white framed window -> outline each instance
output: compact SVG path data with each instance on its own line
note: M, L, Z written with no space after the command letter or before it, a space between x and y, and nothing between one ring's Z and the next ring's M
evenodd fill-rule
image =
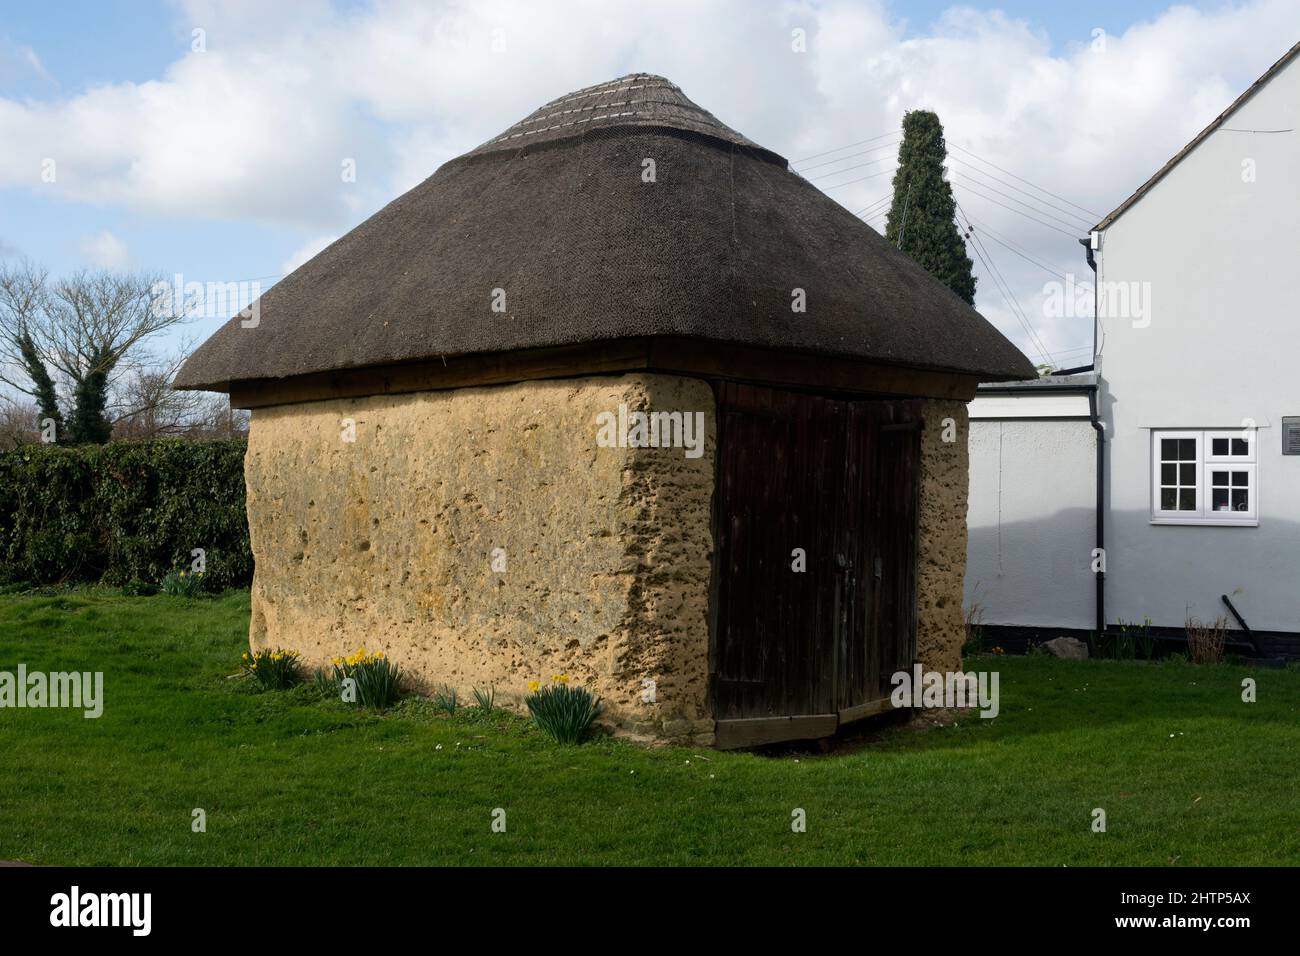
M1256 526L1258 522L1257 433L1253 430L1204 430L1171 429L1152 431L1152 495L1151 522L1157 524L1187 524Z

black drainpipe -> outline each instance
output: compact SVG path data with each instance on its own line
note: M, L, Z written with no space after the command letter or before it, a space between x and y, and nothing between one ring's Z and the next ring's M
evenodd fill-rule
M1104 561L1105 557L1104 542L1104 480L1105 442L1104 429L1099 419L1098 385L1094 384L1088 390L1089 399L1090 423L1096 433L1096 457L1095 548L1100 549L1103 560L1102 569L1095 572L1095 595L1096 629L1099 635L1105 630L1105 580Z
M1099 415L1099 379L1089 387L1089 411L1090 423L1096 434L1095 548L1100 550L1104 565L1105 556L1104 535L1104 485L1105 463L1105 434ZM1096 352L1099 320L1098 311L1097 266L1090 238L1078 240L1085 247L1087 263L1094 273L1094 329L1093 370L1096 377ZM1105 602L1105 570L1100 570L1095 573L1095 626L1099 636L1106 628Z

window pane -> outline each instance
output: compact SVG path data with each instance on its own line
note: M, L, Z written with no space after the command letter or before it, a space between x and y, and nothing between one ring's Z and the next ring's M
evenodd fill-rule
M1194 462L1196 459L1196 453L1195 451L1196 443L1195 439L1187 438L1183 439L1178 439L1179 453L1178 457L1180 461L1190 461Z
M1173 461L1177 459L1178 439L1161 439L1161 459L1167 461Z
M1249 455L1249 442L1240 438L1232 438L1232 448L1231 455L1245 456Z
M1234 471L1232 474L1231 485L1238 487L1245 487L1248 483L1248 473L1244 471Z
M1243 488L1233 488L1231 492L1232 498L1232 506L1234 511L1239 511L1244 512L1249 510L1248 503L1248 490Z
M1177 465L1172 463L1161 464L1161 483L1167 485L1172 485L1177 483L1176 472L1177 474Z
M1176 489L1172 488L1162 488L1160 494L1160 510L1171 511L1176 510Z
M1178 510L1183 511L1196 511L1195 498L1195 490L1185 488L1179 490L1179 505Z
M1212 454L1215 456L1225 456L1229 454L1229 438L1214 438L1212 441Z
M1225 487L1229 485L1229 473L1226 471L1215 470L1211 472L1211 485L1218 487L1220 486Z
M1195 485L1195 464L1179 464L1180 478L1179 484L1191 486Z
M1212 491L1212 509L1216 511L1224 511L1228 510L1229 504L1229 490L1226 488L1214 488Z

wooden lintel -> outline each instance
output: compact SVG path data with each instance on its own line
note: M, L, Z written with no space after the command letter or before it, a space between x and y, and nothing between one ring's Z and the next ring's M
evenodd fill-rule
M455 356L425 362L363 368L233 383L230 394L233 407L254 408L331 399L415 392L636 371L652 371L802 389L851 396L936 398L968 401L973 398L980 378L969 374L901 367L843 358L819 356L674 337L648 337L521 351Z
M643 340L623 340L616 342L523 351L448 357L442 360L389 366L378 366L270 380L255 380L233 384L230 394L232 407L252 408L331 399L449 389L539 379L571 377L586 374L606 374L645 368L647 351Z
M649 368L770 386L810 389L825 393L882 397L917 397L971 401L981 380L975 375L895 366L857 360L664 337L649 340Z

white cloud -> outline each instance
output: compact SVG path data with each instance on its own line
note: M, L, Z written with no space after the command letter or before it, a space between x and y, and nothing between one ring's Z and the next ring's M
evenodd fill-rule
M130 260L129 252L125 242L105 229L97 234L82 237L80 245L81 253L95 268L117 270L126 268Z
M1005 184L1024 185L954 148L962 148L1099 214L1115 206L1281 54L1300 30L1300 8L1291 0L1258 0L1204 11L1180 6L1107 39L1105 52L1093 52L1090 35L1074 38L1063 54L1025 23L1000 14L953 8L919 34L908 34L887 6L874 0L800 0L760 5L748 0L675 0L654 4L575 0L561 6L521 0L397 0L341 10L323 0L281 5L197 0L178 6L178 29L188 41L191 26L205 29L207 52L184 54L156 81L98 86L53 100L0 99L0 186L49 190L62 198L148 213L290 225L311 236L338 233L433 172L440 163L494 135L551 97L637 69L664 74L725 123L793 159L896 131L905 109L933 108L945 123L958 197L974 220L1059 270L1087 274L1075 237L1087 229L1089 215L1041 194L1060 209L1040 206ZM1041 286L1050 276L987 238L986 246L1050 350L1081 347L1091 340L1086 323L1042 318ZM883 160L875 165L833 176L834 164L808 174L852 211L890 193L889 175L849 182L893 164L888 147L855 161ZM1019 345L1027 343L990 278L981 278L979 304ZM1002 207L1025 210L993 188L1039 208L1065 236ZM57 183L40 183L41 159L57 160ZM791 51L791 30L806 31L807 53ZM356 160L356 183L342 182L340 163Z
M12 43L6 36L0 36L0 81L9 84L31 79L35 79L51 85L54 81L36 52L29 46Z
M45 81L51 81L52 78L34 50L28 46L18 46L15 51L18 59L36 76Z
M281 274L287 275L314 257L340 237L332 234L312 238L292 253L290 257L281 264Z

